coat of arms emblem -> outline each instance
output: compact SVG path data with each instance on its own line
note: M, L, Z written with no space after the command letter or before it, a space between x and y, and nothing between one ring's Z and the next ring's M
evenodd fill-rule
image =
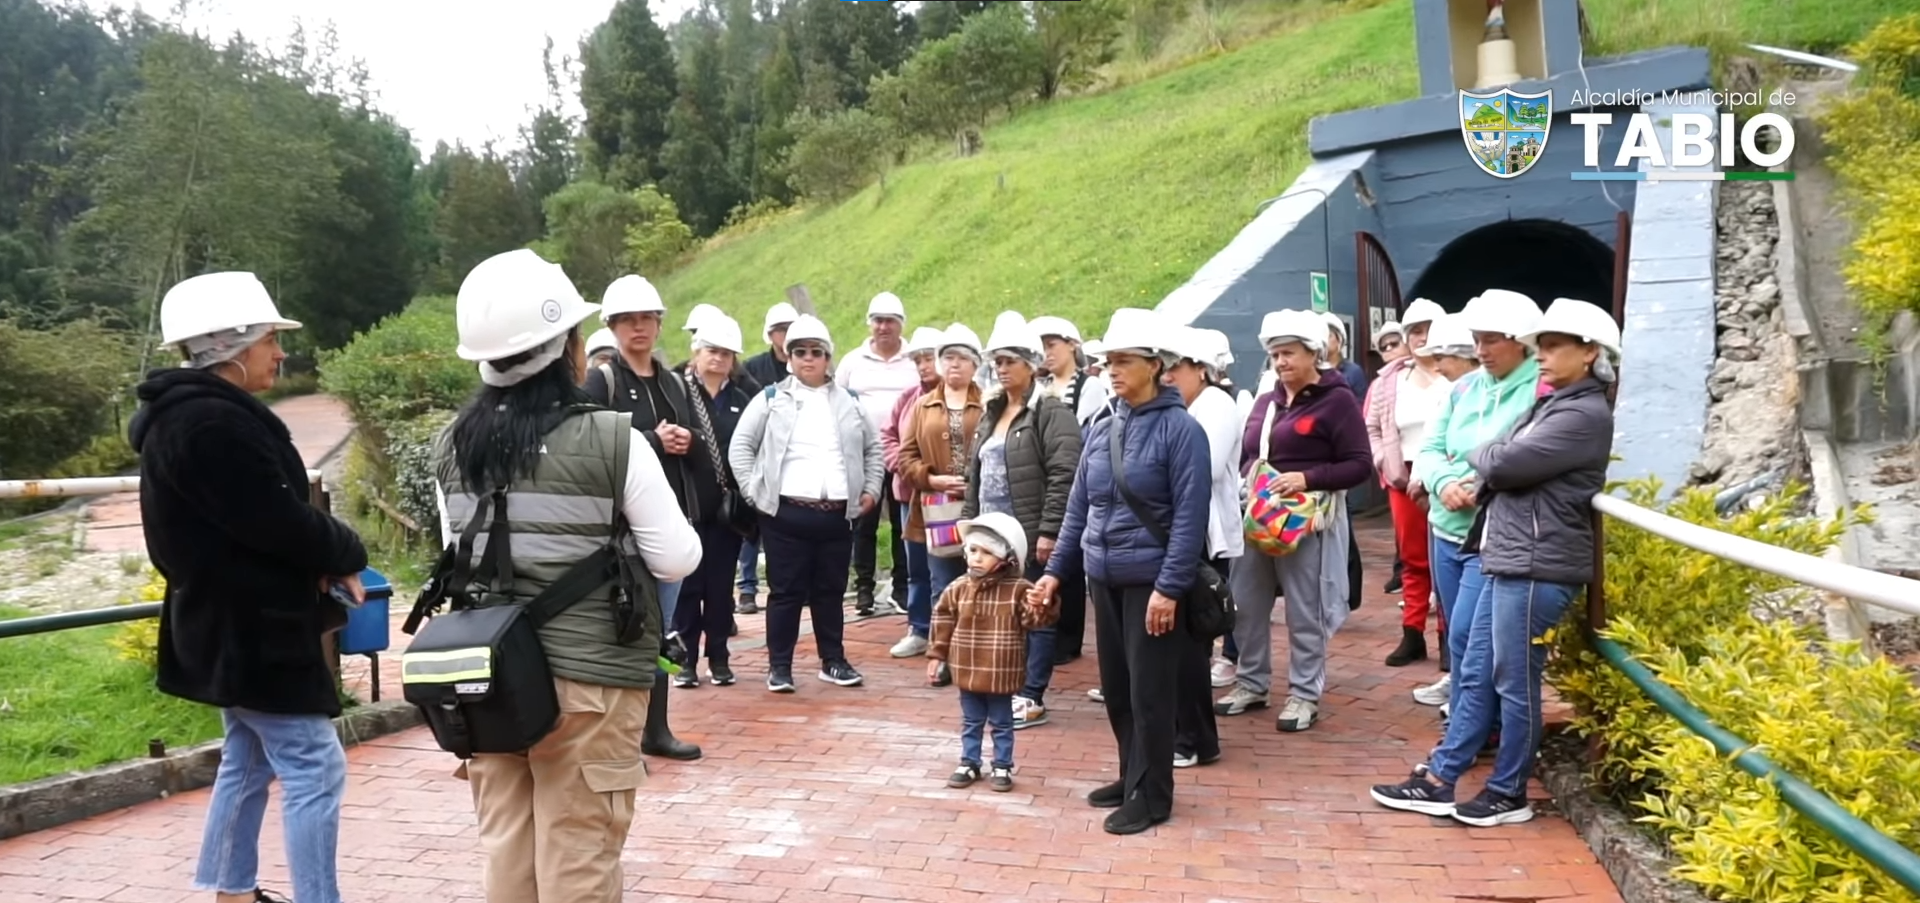
M1545 151L1552 123L1552 100L1550 91L1528 94L1504 89L1486 93L1460 92L1461 124L1463 139L1471 157L1484 171L1501 178L1512 178L1530 169Z

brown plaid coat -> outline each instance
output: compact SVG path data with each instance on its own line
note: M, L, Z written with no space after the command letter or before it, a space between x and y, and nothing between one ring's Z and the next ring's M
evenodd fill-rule
M1026 680L1026 632L1052 625L1058 620L1059 608L1057 598L1037 614L1025 604L1026 593L1033 585L1020 577L1016 564L1009 563L993 574L979 578L963 576L948 586L934 607L928 658L948 661L954 683L961 690L983 694L1010 695L1020 691Z

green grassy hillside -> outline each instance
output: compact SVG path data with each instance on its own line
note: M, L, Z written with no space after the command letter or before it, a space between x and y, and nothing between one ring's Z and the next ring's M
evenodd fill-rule
M1031 109L985 132L985 152L965 160L936 149L837 207L799 211L749 234L723 237L663 281L663 292L676 312L707 301L738 317L751 337L787 284L806 282L842 342L856 338L867 299L882 289L899 293L917 323L966 322L983 332L1000 309L1064 315L1097 334L1114 307L1156 304L1247 224L1258 202L1282 192L1307 163L1306 126L1318 115L1412 97L1417 91L1411 2L1304 2L1284 5L1289 22L1276 34L1236 50L1107 92ZM1911 0L1852 0L1791 4L1770 0L1589 0L1595 55L1687 42L1725 49L1747 40L1829 50Z

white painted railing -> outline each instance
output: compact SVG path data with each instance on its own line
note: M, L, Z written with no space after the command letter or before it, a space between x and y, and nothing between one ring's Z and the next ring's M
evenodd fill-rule
M0 481L0 499L41 498L66 498L96 496L139 491L140 476L118 476L31 480L12 480ZM310 485L321 481L321 471L309 469L307 473Z
M1920 582L1786 549L1681 520L1640 506L1615 496L1603 494L1594 496L1594 508L1607 516L1696 550L1847 598L1914 615L1920 615Z

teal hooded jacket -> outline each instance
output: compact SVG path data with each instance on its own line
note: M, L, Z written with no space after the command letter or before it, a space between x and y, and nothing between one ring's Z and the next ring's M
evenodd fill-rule
M1500 436L1527 415L1544 390L1537 361L1529 358L1502 379L1495 380L1483 367L1463 377L1451 390L1432 423L1414 463L1413 474L1428 490L1429 526L1436 535L1455 543L1463 542L1477 513L1477 506L1456 511L1447 509L1441 500L1441 490L1451 483L1475 478L1468 456L1476 448Z

